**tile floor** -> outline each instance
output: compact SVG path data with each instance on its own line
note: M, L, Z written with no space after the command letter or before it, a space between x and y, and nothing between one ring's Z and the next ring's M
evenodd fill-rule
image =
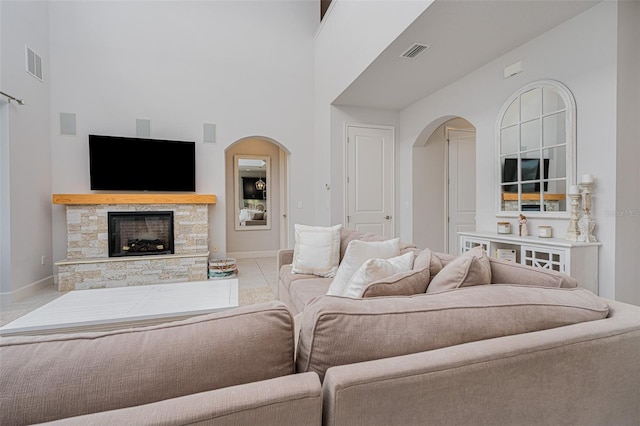
M263 258L239 259L237 261L238 270L239 290L253 288L265 287L269 286L274 294L276 294L278 281L277 266L277 262L275 257L267 257ZM0 326L5 324L55 299L64 293L58 292L56 287L52 285L39 291L34 295L11 304L7 306L0 307Z

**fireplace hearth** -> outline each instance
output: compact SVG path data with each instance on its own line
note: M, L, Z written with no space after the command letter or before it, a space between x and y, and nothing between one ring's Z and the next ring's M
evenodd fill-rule
M109 257L134 256L174 254L173 211L141 211L136 212L108 212Z

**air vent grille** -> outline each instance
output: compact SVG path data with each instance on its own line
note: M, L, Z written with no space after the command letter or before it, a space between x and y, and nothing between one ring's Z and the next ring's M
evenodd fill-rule
M415 43L411 46L399 56L403 58L414 59L422 53L430 48L431 46L427 44L421 43Z
M43 80L42 63L42 59L39 55L29 48L27 46L26 51L26 58L27 72L29 73L38 79L42 81Z

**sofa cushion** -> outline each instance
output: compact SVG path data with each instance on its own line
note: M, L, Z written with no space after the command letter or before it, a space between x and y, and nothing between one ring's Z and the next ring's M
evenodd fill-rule
M443 267L441 271L432 279L427 289L427 293L433 293L456 288L476 285L491 284L491 269L489 259L480 245L466 252L450 263Z
M311 274L323 277L333 277L337 271L340 258L340 230L343 225L338 225L330 227L310 226L295 224L295 242L293 260L291 272L294 274Z
M295 312L302 312L308 303L315 298L326 294L331 282L331 278L324 278L314 277L314 278L303 280L296 280L291 283L290 291L289 292L291 303Z
M201 392L288 375L294 372L293 356L294 344L292 315L282 302L270 302L153 326L102 332L0 338L0 375L2 382L0 389L0 424L30 424L109 410L135 406Z
M340 262L342 262L348 246L350 242L354 240L365 241L383 241L386 239L382 236L377 234L370 233L366 233L346 228L343 227L340 232L341 233L340 242Z
M398 273L383 279L378 280L371 283L363 288L361 297L404 296L409 296L417 294L424 293L429 283L431 274L429 268L428 267L421 269Z
M412 270L415 255L412 251L399 256L387 259L370 259L366 260L350 279L345 292L345 296L357 298L362 296L363 291L366 286L371 283L391 276L400 273Z
M322 379L327 369L334 366L426 351L473 341L537 331L582 322L606 318L609 310L607 302L585 289L564 289L503 285L485 285L407 297L353 299L340 297L321 297L308 304L302 317L296 363L298 372L316 371Z
M573 278L566 274L548 269L536 268L500 259L490 258L491 276L491 282L508 284L513 283L524 285L564 288L572 288L577 287L579 283Z
M279 274L280 280L284 285L288 292L292 282L300 280L317 279L320 277L310 274L295 274L291 273L292 265L288 264L282 266Z
M378 234L361 232L343 227L340 232L341 233L340 240L340 261L342 261L347 249L349 243L354 240L372 242L389 240L389 239ZM416 244L400 242L400 254L404 254L408 251L416 251Z
M460 256L458 255L454 255L447 253L438 252L434 252L433 255L437 257L442 267L446 266L447 265L458 258Z
M350 279L354 274L366 260L375 258L386 259L398 256L400 253L400 242L398 237L394 239L383 241L370 241L352 240L349 244L327 293L329 295L344 296Z

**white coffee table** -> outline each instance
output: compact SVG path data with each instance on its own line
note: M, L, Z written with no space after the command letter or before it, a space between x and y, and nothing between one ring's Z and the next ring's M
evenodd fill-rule
M100 331L148 325L188 318L197 315L229 309L238 306L238 279L224 279L205 281L109 288L71 291L0 328L0 336L46 334L91 331Z

